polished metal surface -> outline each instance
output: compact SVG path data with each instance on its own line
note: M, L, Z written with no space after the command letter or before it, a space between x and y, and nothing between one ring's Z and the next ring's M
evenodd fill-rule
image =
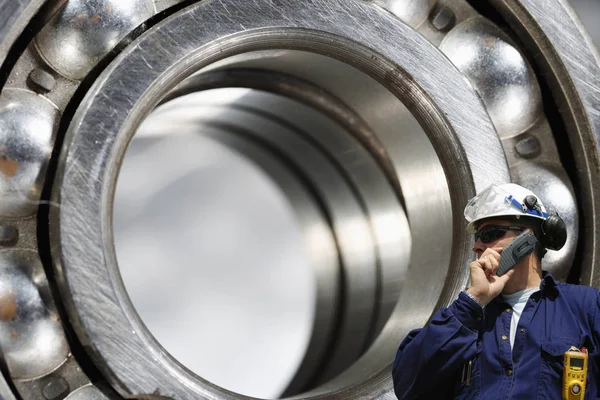
M513 177L535 193L543 200L546 208L552 212L557 213L564 219L567 227L567 240L564 247L559 251L549 251L543 259L544 269L549 270L557 279L566 280L568 276L575 257L579 238L579 216L577 212L577 207L569 177L562 171L552 164L532 163L525 162L517 165L513 169Z
M312 101L306 104L316 109L325 99L327 107L321 110L333 120L326 120L323 116L282 97L254 93L231 102L231 106L240 105L292 124L306 136L320 143L324 151L337 161L354 184L368 214L377 240L378 263L381 267L382 282L381 299L377 302L382 306L376 331L386 322L396 303L400 280L404 277L411 239L406 236L407 226L403 215L397 214L398 202L393 192L395 180L388 179L390 187L385 183L384 172L391 172L400 182L409 183L410 169L417 162L410 157L418 152L422 164L429 165L431 180L436 179L435 185L444 180L442 168L434 166L439 160L425 133L414 118L401 103L375 81L359 71L341 62L312 53L293 51L262 52L229 58L206 69L201 74L184 81L185 92L206 88L205 80L214 80L213 73L219 70L218 78L235 86L256 88L260 90L272 90L283 96L291 96L302 102L309 102L309 87L327 89L329 96L319 95L324 99ZM421 230L425 219L416 218L424 207L424 201L416 199L419 194L414 188L401 195L409 213L413 215L412 229ZM204 97L200 93L191 97L190 104L183 100L168 109L173 116L170 123L193 120L195 101ZM440 218L444 218L444 199L433 199L426 211ZM301 83L293 81L288 74L281 85L267 86L260 79L274 80L273 74L280 78L282 72L302 78ZM363 119L377 131L353 129ZM418 254L414 260L417 265L428 264L423 254ZM340 127L346 128L358 143L346 137ZM340 99L352 109L340 112L332 112L343 107ZM441 244L445 239L430 238L429 243ZM245 71L255 71L261 69L264 73L247 75ZM391 164L391 171L386 163L379 162L384 158ZM234 84L230 77L238 78ZM298 96L298 89L302 89L302 95ZM309 81L316 86L306 86ZM252 126L249 122L241 126ZM229 118L225 114L219 118ZM371 152L373 159L366 152ZM384 144L387 151L383 153ZM340 125L336 127L332 121Z
M213 126L240 136L254 137L267 142L297 167L314 186L331 219L332 231L336 238L341 266L343 270L342 280L345 296L340 312L343 316L342 333L335 340L337 350L330 360L334 376L360 355L370 333L374 310L377 306L376 290L380 284L377 276L374 239L369 222L356 195L344 176L323 153L301 137L305 133L292 126L285 126L275 120L279 112L290 106L284 102L277 102L279 110L270 108L275 114L265 116L234 107L239 104L261 104L261 95L247 96L244 102L237 101L228 109L207 107L200 99L190 102L189 108L180 106L182 102L165 105L176 112L160 111L156 118L147 119L154 129L163 129L174 121L179 121L178 130L196 124L199 133L214 136L214 140L220 141L220 136L232 148L235 144L235 137L217 134ZM318 124L320 136L331 135L331 126ZM328 274L330 279L336 279L335 275ZM242 143L242 150L250 145ZM165 121L162 127L157 122ZM210 106L210 98L205 100ZM195 109L195 113L190 113L190 109ZM333 374L325 371L323 375ZM309 114L315 123L314 116ZM328 314L332 311L324 309ZM292 119L286 114L286 119Z
M97 388L90 384L80 388L72 392L63 400L109 400L109 398ZM146 397L150 400L152 399L150 396Z
M583 241L581 249L582 254L581 265L582 270L580 280L582 284L600 287L600 272L597 267L600 246L599 223L597 213L600 208L599 187L596 180L600 174L600 158L598 153L600 144L600 70L598 53L573 10L565 2L549 0L536 1L530 0L491 0L524 41L539 53L542 60L540 66L546 74L551 91L560 107L560 114L566 126L566 133L574 156L572 160L579 183L578 199L581 205L581 224L580 237Z
M226 2L198 4L159 25L131 45L97 82L74 119L65 142L68 149L61 164L55 200L63 204L52 216L59 229L54 238L59 249L61 286L73 295L65 299L80 339L90 346L91 355L99 367L118 379L110 382L123 394L144 393L160 387L165 394L185 398L219 395L229 397L228 393L190 375L164 353L153 341L131 310L116 269L110 230L110 207L117 163L124 151L126 142L147 110L178 82L177 78L205 66L213 54L210 46L189 59L189 46L196 48L217 38L248 28L248 33L236 35L218 46L219 58L232 54L231 45L239 52L256 41L251 29L269 25L285 11L286 21L293 26L320 30L320 35L286 29L262 31L260 37L261 47L281 46L281 42L310 44L304 50L324 52L344 60L350 56L362 60L361 69L375 76L397 95L403 98L426 127L433 145L449 150L441 153L440 165L447 171L447 179L456 184L449 187L450 194L460 206L470 194L494 180L508 180L507 168L500 157L492 170L478 155L478 143L495 150L501 156L501 146L482 105L472 88L464 85L464 79L433 46L385 12L361 2L286 2L276 8L269 2L234 2L239 18L234 22L224 16ZM466 277L462 266L470 257L469 244L461 222L457 221L455 243L462 250L454 253L453 283L441 296L442 301L450 301L464 284ZM404 67L415 82L405 80L405 74L363 48L347 50L347 46L357 40L363 41L378 53L384 53L397 64L408 61ZM416 48L397 48L395 40L381 35L381 29L405 35L420 46ZM380 374L375 380L388 380L387 374L382 372L390 361L391 352L368 368ZM417 59L431 56L434 71L424 71ZM468 164L474 180L454 179L464 175ZM358 22L376 18L380 21L375 28ZM399 336L398 327L388 323L388 335ZM111 114L100 132L95 121ZM326 7L327 14L314 13L316 7ZM341 389L351 387L351 380L337 385ZM87 288L92 280L97 288L92 294ZM410 290L418 289L408 284L405 297L408 302ZM431 269L445 275L445 270L430 264ZM407 83L414 92L413 96L406 95ZM393 134L388 130L384 137L392 142ZM131 70L136 70L136 81L131 80ZM438 300L437 296L429 305L431 311ZM456 106L457 95L462 100L460 108ZM427 92L432 102L419 93ZM444 220L452 225L449 214ZM306 34L311 41L300 40ZM94 171L89 176L80 171ZM90 239L83 245L81 237ZM99 304L106 313L98 312ZM161 37L170 37L166 43ZM136 86L124 88L134 82Z
M152 0L69 0L36 37L36 46L41 55L52 68L66 77L75 80L80 80L132 30L154 14L155 10Z
M54 142L54 132L59 114L55 106L44 98L29 90L3 90L0 99L0 195L2 199L0 203L0 216L9 217L22 217L34 214L37 210L48 162Z
M446 177L433 145L411 112L386 89L374 83L373 79L340 62L322 57L298 52L276 52L274 58L263 54L244 54L215 63L204 70L218 71L224 68L239 68L262 69L292 74L315 84L340 98L356 112L374 132L379 148L383 148L392 165L392 170L402 189L402 196L411 228L412 241L411 262L411 276L405 277L411 284L411 290L400 291L403 308L412 310L411 317L428 314L419 307L429 307L413 294L428 290L438 294L444 284L443 280L420 280L416 278L417 274L432 276L446 276L446 271L438 269L437 265L450 263L452 244L450 221L451 210ZM494 160L496 166L501 166L505 161L500 158Z
M343 220L357 216L364 241L334 252L345 262L363 259L339 288L348 291L350 302L325 293L334 289L335 272L331 242L321 270L318 323L292 393L301 397L394 399L388 368L400 339L412 328L424 324L435 308L448 304L465 284L470 245L461 216L465 200L493 181L513 181L531 188L568 222L569 241L562 251L546 255L543 266L562 279L579 271L570 269L573 259L582 264L581 283L600 287L597 267L599 191L600 71L598 54L569 6L561 0L489 0L505 20L488 21L463 0L381 0L243 1L189 2L188 8L178 9L178 1L46 1L47 12L67 3L33 42L22 55L18 53L37 31L24 29L44 1L0 1L0 64L7 79L0 102L16 92L23 106L52 112L0 114L0 226L19 228L19 240L2 242L17 267L0 277L0 287L16 282L30 288L21 293L36 304L22 319L37 328L37 309L53 310L47 282L38 260L34 282L27 263L13 260L36 260L38 248L49 269L54 261L59 290L77 337L109 384L124 396L160 395L177 398L243 398L192 374L161 347L141 321L122 284L112 243L112 203L119 166L133 133L162 97L191 74L227 73L237 68L252 68L275 74L288 74L323 90L323 97L302 94L303 88L286 82L276 95L257 94L250 103L204 104L204 119L184 122L173 108L162 123L206 129L216 139L262 162L264 170L276 174L279 165L305 167L315 186L321 172L347 189L344 201L355 204L352 213L329 193L328 209ZM42 345L34 340L27 349L15 347L10 331L3 330L2 347L14 386L23 398L38 397L49 370L23 355ZM34 219L53 141L56 118L69 102L76 111L60 153L60 163L52 201L51 244L45 243L45 213ZM70 399L106 397L88 383L72 357L49 375L67 371L78 379L69 380ZM288 173L280 185L297 184L291 195L301 215L317 197L313 193L302 199L298 170ZM27 161L39 169L19 170L13 161L15 144L38 157ZM156 26L131 43L113 47L125 37L146 31L145 20L163 9ZM351 241L352 231L343 224L336 230L319 219L322 230L333 241L345 235ZM289 126L276 136L273 112L305 133L292 138ZM338 120L325 102L334 97L348 109ZM320 135L328 123L340 124L339 135ZM409 229L411 250L394 248ZM14 139L2 130L8 121L21 129ZM306 163L316 151L323 151L323 163ZM392 224L385 217L400 204L403 208ZM340 330L331 334L332 316L341 318ZM56 330L58 354L64 351L62 331ZM309 106L324 114L327 122L301 108ZM337 350L324 345L330 338L340 336ZM119 57L102 72L101 58L114 58ZM40 376L18 380L39 367ZM30 121L45 121L43 130L31 126ZM361 295L373 306L361 309ZM346 371L326 383L327 378L348 367ZM362 128L352 130L354 115ZM70 99L83 77L78 96ZM356 150L348 156L343 143ZM216 108L230 115L210 114ZM22 173L18 181L6 175ZM22 31L19 46L11 47ZM544 112L539 87L544 89ZM265 129L247 129L254 124Z
M448 8L455 16L456 27L446 34L431 30L427 23L418 27L419 32L438 45L466 75L481 96L501 138L513 182L528 186L530 182L522 182L520 171L523 159L535 160L536 165L546 165L546 176L551 170L556 175L548 178L550 182L559 181L570 187L570 180L561 162L561 158L555 144L554 136L560 128L551 125L542 109L539 84L528 61L508 36L490 21L480 16L469 5L458 2L441 1L440 6ZM574 241L557 256L552 251L543 263L543 268L551 272L560 279L566 279L569 274L577 246L578 232L574 232L570 238ZM577 221L577 205L571 202L570 220ZM569 231L576 231L578 224L574 221ZM527 143L535 145L531 150L522 146ZM575 198L574 192L571 187L569 198ZM525 106L512 108L517 102Z
M376 4L387 10L396 16L401 20L411 26L418 26L424 22L429 16L436 2L435 0L424 0L420 1L402 0L371 0Z
M4 400L16 400L16 399L5 378L1 373L0 376L0 398Z
M482 98L501 139L519 134L531 126L541 115L541 93L532 69L509 37L490 21L482 17L469 19L459 24L448 33L439 47L461 71L467 76Z
M43 270L35 252L21 252L5 250L0 253L0 345L10 374L13 379L32 379L50 372L66 361L69 351L61 322L56 312L47 307L48 288L40 279L43 274Z
M0 0L0 67L3 65L10 49L13 44L21 34L32 18L46 0Z
M307 52L278 51L274 52L262 51L224 60L183 82L169 97L217 87L247 87L272 91L280 96L255 93L239 96L235 89L228 89L233 99L227 98L217 101L224 91L202 92L170 103L160 108L159 117L149 117L157 121L151 125L157 133L162 129L155 123L164 120L163 125L178 126L205 118L222 120L222 124L239 124L239 129L255 131L255 135L276 143L283 140L277 127L281 123L316 146L322 152L335 160L356 188L355 193L364 205L376 239L377 263L370 266L378 271L376 307L373 311L368 343L381 331L396 304L408 263L411 240L407 223L393 190L396 186L382 173L392 170L393 176L402 171L401 180L406 178L400 159L408 165L411 153L419 153L423 158L431 157L434 162L437 158L423 131L406 109L374 81L358 71L338 61ZM396 132L403 146L388 146L404 155L394 154L396 160L383 162L380 140L365 126L360 115L368 117L370 121L377 122L378 118L369 117L372 103L390 105L378 119L390 121L391 126L407 126L413 128ZM346 319L340 334L344 339L336 339L336 355L331 357L327 369L320 374L322 380L345 364L366 346L352 334L349 338L347 332L365 329L359 318ZM305 361L285 393L294 393L307 374L313 374L309 360L314 360L317 356L309 348ZM297 146L284 143L274 146L282 150L288 159L299 159L299 165L312 163L308 157L289 156ZM344 290L350 298L357 296L356 274L352 274ZM215 111L200 110L202 103L210 105L220 104L222 108L214 118ZM415 265L428 264L422 253L415 257ZM290 100L293 98L321 111L323 115ZM240 117L240 111L255 113L254 119ZM345 128L358 142L352 140L339 128ZM332 210L343 209L340 204L330 203ZM353 107L354 111L341 103L340 98ZM412 226L418 230L421 225L417 219ZM356 349L347 350L348 344L358 345ZM346 362L339 363L340 353L344 355ZM261 119L274 120L267 126ZM411 211L419 209L410 201ZM298 66L310 66L309 72ZM446 240L440 234L434 240ZM365 246L361 244L357 250L364 251ZM375 158L369 157L368 152L375 153ZM438 208L429 212L444 212ZM293 78L290 73L304 79ZM348 302L347 307L358 302ZM350 215L350 222L357 217ZM324 92L322 86L330 92Z
M407 217L396 193L371 154L338 126L305 106L295 104L288 99L258 93L237 100L234 106L245 107L246 110L259 110L268 115L284 115L289 122L299 128L303 135L314 140L337 161L354 188L355 195L360 198L375 242L373 247L378 261L370 266L377 269L377 289L374 314L372 320L371 336L379 334L395 307L405 279L411 258L412 239ZM416 130L412 132L399 132L397 136L424 133ZM357 243L352 250L363 249L364 243ZM282 138L271 134L273 142L280 142ZM355 76L351 81L360 82L362 77ZM291 151L295 148L290 142L287 146ZM258 133L266 139L266 133ZM353 224L348 231L354 231ZM243 119L237 123L244 124ZM289 160L294 157L290 153Z
M314 110L285 98L261 92L253 92L231 101L215 101L216 94L207 91L176 100L158 109L155 117L148 117L149 125L158 132L177 122L177 129L194 128L201 132L204 126L214 126L231 131L234 135L253 137L270 144L301 170L316 188L332 219L332 229L338 240L340 256L344 270L345 297L343 327L335 340L336 350L328 362L328 367L321 374L323 380L340 372L361 354L371 338L385 325L395 305L409 264L411 239L407 220L396 195L368 152L338 126ZM356 266L357 254L362 257L373 252L377 255L376 260ZM374 237L360 238L361 231L369 235ZM328 156L337 162L332 166ZM359 204L347 203L359 199Z
M34 378L24 379L12 379L13 385L21 399L34 399L53 400L64 399L65 396L79 388L91 384L89 379L82 371L82 369L71 353L60 366L44 374Z
M134 305L147 326L164 348L195 373L214 383L244 394L252 394L245 380L264 381L262 397L278 397L294 374L299 385L307 383L331 342L341 295L339 258L335 240L324 211L312 192L297 176L298 167L290 168L277 153L251 142L230 147L247 158L245 163L230 161L219 168L226 147L203 136L202 127L190 120L187 110L164 105L146 119L132 141L120 172L115 198L115 243L121 275ZM146 209L152 210L155 202L166 196L176 196L180 193L193 203L191 215L181 213L188 202L173 199L178 208L160 215L196 242L194 250L196 257L186 263L179 260L194 256L190 250L181 245L177 248L169 242L169 231L151 236L161 250L180 250L181 255L175 256L170 252L156 260L144 259L127 247L132 241L140 248L153 244L142 232L157 229L152 223L141 224L138 219L147 217L142 211L132 213L129 207L138 205L138 199L148 198ZM159 157L163 163L171 162L165 151L173 152L173 159L188 154L210 168L181 169L181 178L172 179L178 174L172 168L165 171L166 188L149 197L143 194L154 186L134 177L142 156L152 166ZM254 170L248 164L258 165L280 189L292 208L297 225L292 222L270 190L264 190L265 183L256 179ZM230 359L248 350L249 346L257 357L262 352L262 359L231 365ZM198 291L215 291L215 281L226 284L217 285L221 303L207 306L207 296L198 296ZM314 286L306 305L299 306L298 289L306 289L307 274L314 278L309 283ZM272 352L281 352L287 362L266 376L260 370L274 369L271 363L282 363L273 357ZM205 177L208 173L229 176L212 185ZM140 266L155 278L147 281L139 281ZM182 318L170 308L180 307L185 304L189 314ZM255 254L265 239L275 248ZM236 388L228 379L231 375L244 374ZM164 182L160 168L148 180ZM236 331L218 332L221 325L236 325ZM231 338L225 343L210 343L216 335ZM160 292L167 295L149 304L148 297ZM231 255L223 254L223 234L226 238L226 248L235 248ZM208 91L206 96L226 99L232 97ZM222 203L232 203L205 208L216 197ZM217 353L222 359L223 369L214 368ZM184 112L184 118L171 119L173 111ZM306 372L295 375L301 361ZM247 184L254 184L253 193L246 193ZM164 266L174 260L179 263L165 270ZM250 216L245 216L248 207L255 208ZM219 310L225 310L229 318L223 319ZM149 140L156 141L151 150L147 148ZM234 226L245 220L243 230ZM228 190L235 196L222 196ZM289 236L297 240L298 244L289 241ZM205 320L215 321L206 327ZM212 253L207 246L217 247ZM179 191L177 185L188 186ZM248 315L250 309L257 317Z

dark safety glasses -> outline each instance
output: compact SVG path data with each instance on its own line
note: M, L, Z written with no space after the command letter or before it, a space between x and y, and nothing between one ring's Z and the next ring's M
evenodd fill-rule
M522 231L525 229L523 227L515 226L488 225L487 225L475 232L474 236L475 240L480 239L484 243L489 243L501 238L505 235L507 231L511 230L518 231Z

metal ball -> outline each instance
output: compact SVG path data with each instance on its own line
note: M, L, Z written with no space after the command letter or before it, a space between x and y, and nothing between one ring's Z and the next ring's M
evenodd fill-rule
M48 307L47 299L43 298L42 292L48 293L48 287L41 288L36 285L41 281L37 275L43 269L39 260L34 252L5 251L0 254L0 343L7 366L13 379L32 379L48 373L55 369L65 361L69 353L69 349L60 320L55 311Z
M105 394L92 384L90 384L77 389L72 393L64 400L108 400ZM162 397L158 396L156 397L152 396L147 397L139 397L142 398L147 398L149 399L154 398L158 399Z
M451 30L441 43L440 48L469 80L483 100L499 135L502 139L515 136L527 130L542 114L541 92L532 69L509 37L497 27L482 16L464 21Z
M36 212L42 188L47 162L50 157L54 140L54 127L59 115L57 108L45 98L27 90L5 89L0 97L0 199L0 216L11 217L21 217L31 215Z
M52 68L65 77L75 80L80 80L132 30L154 14L155 10L152 0L69 0L66 4L51 20L42 30L36 38L36 45L40 54Z
M564 219L567 229L567 240L563 248L557 252L549 250L543 259L542 268L551 272L556 279L567 279L574 259L578 241L579 227L578 211L573 190L566 172L554 165L538 163L521 163L511 170L515 182L533 191L544 204L549 213L557 213Z
M420 1L408 0L374 0L374 3L377 4L390 12L396 16L405 23L413 27L417 27L427 19L432 9L436 2L435 0L424 0Z

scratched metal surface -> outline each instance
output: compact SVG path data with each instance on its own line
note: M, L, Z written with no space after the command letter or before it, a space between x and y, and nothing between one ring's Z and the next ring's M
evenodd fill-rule
M54 198L61 202L61 208L52 214L53 226L59 228L51 237L61 252L58 273L62 289L69 294L68 309L79 337L114 386L124 395L156 392L179 399L216 398L240 398L192 375L164 352L145 329L125 295L117 270L111 234L110 205L118 161L122 155L127 140L149 108L184 76L200 66L238 49L261 48L299 43L341 58L352 57L406 101L428 130L450 180L454 204L464 204L468 197L493 181L509 180L504 158L492 161L479 157L481 149L489 149L489 154L504 154L481 100L464 78L437 49L416 32L381 10L359 1L278 1L276 8L271 1L259 0L253 2L226 0L197 4L164 21L133 43L102 75L82 103L67 134L65 144L70 147L61 160ZM388 368L372 370L368 363L359 362L345 375L348 385L369 376L373 377L358 390L347 389L330 398L373 398L373 393L381 393L380 398L392 396ZM462 265L470 258L469 242L459 223L455 225L457 249L451 264ZM363 360L372 360L384 354L387 359L397 344L375 344ZM467 278L460 275L456 285L442 294L442 302L450 302ZM348 44L356 41L366 44L377 53L386 55L391 62ZM400 338L407 333L408 327L390 324L384 329ZM473 180L459 181L457 177L471 175ZM398 47L398 38L402 38L408 45ZM433 310L437 297L429 306L429 313ZM301 32L282 28L305 28ZM270 26L281 27L276 29L258 30Z
M0 67L2 66L11 47L14 42L19 36L39 9L45 2L45 0L0 0Z
M5 400L16 400L14 396L3 375L0 372L0 399Z
M548 68L558 81L573 83L553 85L568 110L565 114L573 148L584 157L576 159L585 196L583 202L586 220L586 248L589 254L585 263L583 282L600 287L600 276L593 268L597 261L597 247L600 242L595 214L600 205L593 188L599 172L597 152L600 132L599 103L600 74L597 56L586 35L568 5L558 0L493 0L517 16L516 24L526 29L549 62ZM122 370L114 384L126 390L137 389L133 379L142 381L138 386L153 391L160 385L163 394L180 383L162 386L172 376L186 375L179 366L171 364L159 350L154 353L155 361L141 349L145 341L152 342L151 338L137 336L137 345L112 343L118 340L113 331L125 333L125 337L136 336L127 328L140 323L130 316L113 314L114 310L128 301L114 293L114 273L109 270L92 271L85 268L72 272L64 270L62 275L64 288L73 289L72 279L78 281L71 307L78 305L95 306L99 309L88 308L79 316L80 330L92 325L96 328L87 339L103 336L98 344L105 350L131 352L138 363L132 366L124 357L116 357L110 362ZM233 1L222 1L203 6L208 15L200 15L195 5L185 16L174 17L162 24L155 30L167 43L179 34L167 26L171 21L181 19L216 22L219 8L229 6L219 23L227 28L210 34L224 34L241 28L232 26L240 21L247 21L242 28L252 28L258 21L248 21L248 15L259 15L267 21L285 20L285 25L322 29L361 41L373 40L372 47L388 50L398 43L388 43L392 28L401 30L412 43L422 45L422 40L404 31L391 21L362 5L340 1L314 2L324 11L317 16L301 4L282 2L277 10L271 8L266 1L235 5ZM104 264L107 254L92 250L96 244L105 245L106 237L98 237L103 227L100 212L107 197L100 194L104 184L109 184L111 172L106 170L113 142L99 146L101 157L84 145L74 148L66 162L65 179L84 184L77 191L71 186L62 191L63 199L73 208L57 218L68 218L74 231L59 237L70 245L67 256L79 257L79 266ZM117 68L123 57L108 72L123 72L119 77L104 76L106 87L90 95L80 113L81 123L85 112L88 134L95 123L103 127L95 138L101 139L104 134L116 135L121 123L136 125L125 117L133 108L133 96L140 96L159 73L150 68L165 68L169 60L182 59L199 45L191 40L180 40L189 47L176 50L146 36L134 43L125 56L141 56L139 61L128 64L148 74L129 98L116 85L126 79L125 67ZM0 0L0 65L4 60L9 46L44 1ZM383 371L359 388L339 393L330 398L371 398L394 399L388 371ZM451 126L465 126L455 132L459 138L469 129L477 128L474 132L487 131L489 122L485 116L480 119L462 119L449 104L456 100L432 95L437 106L446 116ZM478 189L486 182L478 171L485 171L485 160L478 161L476 155L483 141L459 149L460 163L472 162L475 185ZM180 398L240 398L208 387L201 388L194 382L188 386L172 391ZM423 77L416 71L415 80L419 87L436 92L434 88L454 88L455 82L437 82L435 77ZM419 61L434 61L434 70L453 69L446 62L430 55L424 44ZM416 69L418 64L410 65L400 61L408 49L395 49L391 53L398 63ZM101 110L102 95L117 94L115 104ZM170 372L162 372L154 365L160 359L169 364ZM474 96L464 109L473 106L477 115L481 109ZM386 23L365 30L366 23L381 19ZM86 195L93 197L94 205L89 211L85 206ZM161 49L165 59L158 60L156 55L143 53ZM462 88L458 96L468 94L469 89ZM4 382L0 381L0 395L4 395ZM332 27L333 21L346 29ZM100 291L96 286L93 279L99 279ZM117 121L102 120L109 115ZM455 72L443 73L455 78ZM142 360L149 363L140 368ZM81 193L90 188L91 193Z
M600 243L600 222L597 214L600 209L600 191L597 181L600 174L600 160L598 156L600 141L600 70L598 52L576 14L567 2L559 0L492 0L520 36L542 56L537 59L546 61L540 64L549 79L552 91L558 101L573 151L578 157L574 157L579 181L583 231L579 238L584 241L584 246L580 249L584 254L580 283L600 288L600 271L598 267Z
M577 93L568 93L570 110L576 117L578 129L570 132L571 143L577 141L578 152L585 154L586 173L580 177L588 181L582 186L587 188L587 198L592 195L593 199L587 200L588 211L584 217L588 222L585 227L585 234L587 238L586 249L588 256L584 262L581 279L582 283L600 288L600 269L598 265L598 249L600 249L600 233L598 215L600 204L597 181L600 176L600 162L598 155L600 140L600 70L598 54L583 26L569 5L559 1L536 1L526 0L522 2L541 27L559 55L571 80L564 78L563 82L571 81ZM570 29L565 29L565 21L571 21ZM575 160L581 169L583 162L576 157ZM568 85L564 83L565 91L570 91Z

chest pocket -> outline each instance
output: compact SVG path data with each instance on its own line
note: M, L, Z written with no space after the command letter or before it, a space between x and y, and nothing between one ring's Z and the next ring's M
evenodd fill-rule
M481 372L479 354L474 358L472 359L464 365L459 374L454 390L454 399L459 400L474 400L480 398L481 380Z
M582 338L554 337L550 339L545 339L541 341L541 357L542 359L538 391L538 399L553 399L561 397L562 389L562 385L564 354L571 346L581 347L582 343Z

